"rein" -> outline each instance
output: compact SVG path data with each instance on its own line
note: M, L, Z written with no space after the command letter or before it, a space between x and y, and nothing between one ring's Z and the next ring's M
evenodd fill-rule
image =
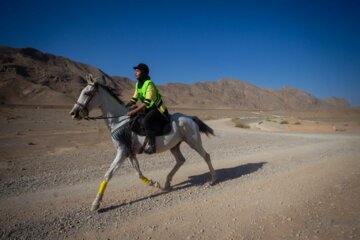
M105 117L101 115L102 116L92 117L87 116L83 118L86 120L93 120L104 119L119 118L124 116L117 116L109 117Z

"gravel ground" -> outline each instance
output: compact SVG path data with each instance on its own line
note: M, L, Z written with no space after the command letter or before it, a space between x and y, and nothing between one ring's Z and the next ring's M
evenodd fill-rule
M76 123L62 122L62 129L67 132L62 135L60 130L49 124L31 125L32 132L23 127L16 134L8 129L19 125L19 121L26 121L25 117L13 110L18 119L1 119L10 127L2 129L1 143L2 155L0 163L0 239L231 239L360 239L360 204L360 188L358 184L360 177L360 135L327 134L272 133L233 128L230 119L211 120L206 122L216 131L216 136L209 138L203 136L204 147L210 154L220 182L214 186L207 185L210 176L206 165L199 155L184 144L181 149L187 161L175 176L172 183L175 188L169 192L143 185L128 162L124 163L107 187L104 200L99 211L91 212L90 207L102 179L114 156L114 151L106 130L97 123ZM163 184L167 175L175 161L169 152L156 155L139 155L140 165L145 175ZM38 117L46 122L54 118L55 114L47 112ZM24 146L25 151L10 154L18 147ZM27 121L40 121L34 116Z

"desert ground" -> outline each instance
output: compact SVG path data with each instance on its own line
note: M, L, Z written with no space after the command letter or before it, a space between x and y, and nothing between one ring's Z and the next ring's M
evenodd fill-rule
M7 239L314 239L360 239L360 115L353 113L292 113L225 110L171 109L191 115L197 115L214 129L216 136L202 137L204 147L210 154L218 176L218 183L213 186L208 185L209 175L207 166L202 158L185 144L180 146L187 161L172 180L173 190L167 192L157 188L145 185L138 179L134 170L127 161L119 169L107 187L102 205L98 211L90 211L90 207L102 179L114 157L115 152L107 129L103 121L73 121L68 114L70 108L47 108L16 106L1 106L0 111L0 239ZM146 176L163 184L168 173L175 162L170 152L153 155L138 155L142 171Z

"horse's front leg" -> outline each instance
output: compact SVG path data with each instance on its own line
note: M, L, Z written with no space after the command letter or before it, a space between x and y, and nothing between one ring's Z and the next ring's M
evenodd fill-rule
M158 188L161 188L159 183L156 181L151 180L153 179L149 179L143 175L142 171L140 169L139 163L137 158L135 157L137 156L131 156L128 158L130 163L136 171L139 178L144 184L150 186L154 186Z
M107 185L114 173L125 159L125 157L122 150L121 149L117 149L117 153L116 156L107 172L106 173L104 177L104 180L102 181L98 190L98 192L95 199L92 204L91 209L93 211L98 209L103 198L104 193Z

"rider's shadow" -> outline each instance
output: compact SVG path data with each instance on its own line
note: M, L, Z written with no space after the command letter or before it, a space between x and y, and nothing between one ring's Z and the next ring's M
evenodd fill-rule
M219 183L234 179L239 178L244 175L250 174L262 168L267 162L261 162L257 163L249 163L242 165L241 165L234 167L219 169L216 170L217 178L217 183ZM179 189L181 189L197 185L201 185L205 184L210 181L211 178L209 173L206 173L198 175L190 176L188 180L177 184L173 185L174 190Z
M142 198L132 201L128 203L123 203L114 205L104 208L98 210L99 213L104 213L121 207L130 204L130 205L135 203L140 202L149 198L153 198L179 190L188 188L194 186L203 185L209 182L211 177L209 172L203 174L191 176L190 175L189 179L183 182L173 185L172 191L167 191L161 192ZM261 162L257 163L249 163L242 165L234 167L219 169L216 170L217 178L217 183L220 183L239 178L244 175L250 174L262 168L267 162Z

